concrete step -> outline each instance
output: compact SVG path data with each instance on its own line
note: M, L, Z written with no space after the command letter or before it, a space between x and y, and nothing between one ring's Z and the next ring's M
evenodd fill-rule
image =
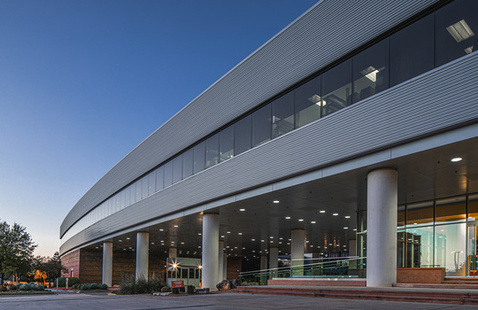
M285 278L283 279L272 279L267 282L268 286L328 286L351 287L366 287L366 279L339 279L335 278L323 279L311 279L289 278Z
M418 283L397 283L393 285L394 287L415 288L422 288L441 289L465 289L478 290L478 284L460 283L454 284L456 283L445 283L440 284Z
M295 287L291 286L287 287L271 286L243 286L237 288L234 292L239 293L279 295L318 297L330 298L349 299L383 300L394 301L417 302L452 304L463 304L478 305L478 292L460 291L426 290L394 289L361 288L307 287Z

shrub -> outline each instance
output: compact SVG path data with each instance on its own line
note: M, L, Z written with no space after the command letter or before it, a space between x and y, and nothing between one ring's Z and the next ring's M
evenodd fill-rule
M23 284L19 286L19 290L24 291L28 291L32 290L32 288L31 284Z
M19 288L14 284L9 284L7 287L8 290L11 291L15 291Z
M78 284L80 283L80 279L76 277L69 277L68 280L68 288L73 287L73 285ZM58 279L58 286L61 287L66 287L66 277L61 277L56 279L55 278L54 284L56 287L56 280Z
M99 284L98 287L98 289L103 290L107 290L108 289L108 285L106 284Z
M77 283L75 284L70 288L75 289L80 289L81 285L82 284Z
M163 287L162 287L160 291L163 292L171 292L171 287L165 286Z
M90 288L89 284L88 283L84 283L86 284L81 285L80 290L89 290Z
M92 283L89 285L89 289L91 290L95 290L98 289L98 284L94 283Z
M148 279L150 280L142 279L136 280L138 281L132 280L123 280L120 285L120 289L118 290L118 294L146 294L154 292L160 291L164 284L160 281L156 279Z
M37 291L44 291L44 287L43 285L35 284L30 284L32 289L32 290Z
M7 291L7 287L5 286L0 286L0 292L6 292Z

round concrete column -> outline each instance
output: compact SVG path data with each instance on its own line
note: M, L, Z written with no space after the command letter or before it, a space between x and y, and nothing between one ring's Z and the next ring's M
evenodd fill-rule
M217 283L222 282L220 281L224 280L224 267L223 269L224 263L224 250L223 252L224 246L224 241L219 241L219 248L218 267L218 278Z
M268 275L266 272L266 271L268 268L268 263L267 254L263 254L261 255L260 266L261 273L260 280L262 285L266 285L267 283Z
M291 261L292 259L291 265L292 267L296 266L300 266L304 265L304 251L305 233L305 229L293 229L291 232ZM303 268L293 268L292 276L303 276L304 273Z
M269 269L278 268L278 247L271 247L269 250ZM278 273L277 270L272 270L271 272L271 276L273 277L277 277Z
M203 217L202 249L202 286L205 288L209 288L211 291L215 291L218 277L218 268L219 264L218 260L219 256L219 214L204 214Z
M384 287L391 286L396 282L397 258L397 212L398 200L397 196L398 188L398 174L396 170L388 168L386 169L380 169L369 172L367 178L367 269L366 273L367 277L367 286L372 287Z
M102 283L106 284L110 287L112 286L113 264L113 243L111 242L104 242L103 245L103 250L102 271Z
M149 252L149 233L145 232L139 232L137 233L136 256L136 280L141 278L148 279L148 274Z

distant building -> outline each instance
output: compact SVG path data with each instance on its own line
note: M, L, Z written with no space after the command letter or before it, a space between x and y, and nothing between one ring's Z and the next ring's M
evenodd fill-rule
M117 283L125 276L163 276L166 258L202 258L202 285L211 288L222 279L238 277L238 270L276 268L279 255L291 256L293 265L304 265L304 254L311 258L319 257L367 256L367 286L389 286L396 281L397 267L444 267L447 275L466 276L476 275L476 249L478 214L478 75L478 2L471 0L441 1L341 1L325 0L318 3L231 70L129 153L93 186L68 213L60 228L62 260L68 269L85 282ZM181 276L198 279L200 273L192 267ZM300 275L307 276L310 270L304 268Z

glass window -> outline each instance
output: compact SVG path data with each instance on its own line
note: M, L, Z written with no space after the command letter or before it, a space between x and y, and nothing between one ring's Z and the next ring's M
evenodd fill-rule
M407 229L406 238L407 238L406 242L407 246L406 251L407 258L406 260L408 268L418 268L433 267L433 226L427 226L425 227Z
M181 154L177 156L172 160L173 164L173 183L175 183L181 180L182 178L182 164L183 166L182 159L182 154Z
M390 84L393 86L416 76L434 68L434 21L433 14L425 17L419 20L407 27L394 34L390 38Z
M256 111L252 115L252 146L254 147L263 143L271 139L271 104L269 104Z
M234 126L230 126L222 130L219 134L219 143L220 157L220 161L223 161L233 157L234 155Z
M470 53L475 52L478 48L478 1L474 0L457 0L438 10L435 16L436 56L436 65L439 66Z
M433 215L434 214L433 207L433 201L426 202L419 203L407 205L407 226L422 224L433 223L434 220Z
M441 223L455 221L466 221L466 200L465 196L462 197L458 197L446 199L438 200L436 202L435 220L436 224Z
M398 206L398 212L397 221L398 221L397 225L400 226L405 226L405 206Z
M352 85L351 81L352 73L352 60L348 60L333 68L323 74L322 79L323 102L322 103L322 116L328 115L345 107L353 103L352 96Z
M173 165L171 160L164 165L164 187L166 187L172 184L173 182Z
M251 148L251 115L248 115L234 124L234 149L235 155L239 154Z
M208 168L215 165L219 162L219 136L220 135L216 134L215 135L209 138L205 141L206 143L206 157L205 168Z
M303 126L320 118L321 108L322 103L321 96L320 86L321 80L321 75L295 89L294 91L295 101L295 127L297 128Z
M148 179L148 175L141 177L142 189L142 197L143 199L147 197L148 197L148 186L149 188Z
M135 182L136 185L135 188L136 189L135 196L136 197L135 200L137 202L142 199L142 179L140 179Z
M205 166L205 142L201 142L201 143L195 146L194 149L194 173L204 170Z
M469 221L473 221L478 220L478 194L474 194L476 195L470 195L468 198L468 219Z
M435 227L435 267L444 267L447 276L465 276L466 262L466 223L460 224L442 225Z
M149 196L153 194L155 192L156 186L156 172L155 170L148 174L148 194Z
M164 188L164 166L162 166L156 169L156 191L158 191Z
M389 87L389 69L388 65L389 61L389 42L388 38L368 48L357 55L353 59L354 99L357 101L362 100Z
M290 92L272 102L272 138L275 138L290 131L294 129L294 92Z
M192 148L183 153L183 168L182 173L183 173L182 177L185 178L191 176L193 173L193 150Z

